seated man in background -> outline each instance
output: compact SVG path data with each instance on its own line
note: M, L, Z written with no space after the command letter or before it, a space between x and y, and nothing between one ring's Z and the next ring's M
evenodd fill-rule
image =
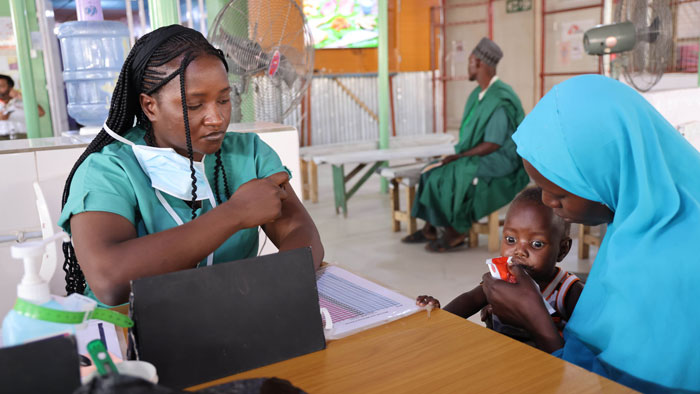
M469 56L468 74L470 81L477 81L478 85L472 92L467 101L461 122L459 142L455 147L455 154L443 158L437 167L432 168L421 175L418 192L411 214L426 221L425 227L401 240L406 243L428 242L425 249L436 252L444 252L464 244L472 223L507 204L521 190L525 187L529 180L511 137L524 116L521 102L511 87L496 77L496 66L503 55L499 47L487 38L483 38ZM444 235L438 236L437 227L444 227Z
M26 138L27 133L21 93L14 89L14 80L9 76L0 74L0 140L5 139L9 139ZM38 112L40 117L44 115L46 111L38 104Z

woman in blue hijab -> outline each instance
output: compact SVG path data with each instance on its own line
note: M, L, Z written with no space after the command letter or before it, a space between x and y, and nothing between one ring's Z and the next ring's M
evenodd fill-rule
M536 290L520 267L511 267L519 282L511 284L484 276L484 289L496 315L526 326L537 339L537 347L592 371L644 392L671 391L700 391L700 309L698 305L696 269L700 268L700 154L636 91L618 82L601 76L589 75L573 78L554 87L524 120L513 137L530 176L543 190L543 202L567 221L592 225L609 223L607 232L599 250L582 294L562 338L556 332Z

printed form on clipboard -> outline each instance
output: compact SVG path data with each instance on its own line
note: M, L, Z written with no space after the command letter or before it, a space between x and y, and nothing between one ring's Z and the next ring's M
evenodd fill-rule
M338 339L410 315L422 309L415 305L415 300L402 295L336 266L328 266L317 271L316 275L320 307L328 309L332 322L332 328L324 330L326 339ZM323 315L324 325L328 326L325 315Z

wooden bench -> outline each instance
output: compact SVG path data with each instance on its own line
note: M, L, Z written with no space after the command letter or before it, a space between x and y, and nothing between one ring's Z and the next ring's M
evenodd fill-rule
M332 165L336 214L342 210L344 216L347 217L347 202L377 169L392 160L422 160L453 153L455 147L451 144L442 144L440 145L429 145L388 149L378 149L356 152L349 152L324 156L317 156L312 160L317 164L326 163ZM368 165L370 167L352 186L348 187L351 179L362 172ZM355 166L349 173L345 174L345 164L355 164Z
M381 168L377 169L378 174L388 179L391 185L390 197L392 229L395 233L401 231L401 223L405 223L407 227L407 233L411 234L417 231L417 227L416 218L411 215L411 211L415 201L416 187L420 179L420 173L426 162L421 163ZM497 252L500 248L500 240L499 227L503 225L503 221L499 217L499 210L496 211L487 216L485 222L474 222L469 231L469 244L470 248L478 247L479 241L478 237L480 233L488 236L488 248L489 252ZM400 185L404 185L406 189L406 209L402 210L400 206Z
M499 216L499 210L496 210L486 217L486 222L474 222L469 231L469 244L470 248L478 247L479 239L479 234L484 234L488 236L488 251L492 253L500 251L500 238L499 228L504 225L504 220L501 220Z
M411 215L411 211L414 203L416 188L420 178L420 171L426 165L425 161L421 163L390 167L385 167L381 168L377 171L379 175L389 180L391 187L389 198L390 197L392 230L395 232L399 232L401 228L401 223L406 223L408 235L414 233L417 229L416 218ZM401 211L399 188L402 183L406 189L406 209Z
M602 225L598 226L598 234L596 235L591 232L592 227L581 224L579 224L578 239L578 259L588 259L590 254L590 246L595 246L599 249L607 229L607 225Z
M300 163L302 191L302 196L303 200L310 200L314 203L318 202L318 166L326 163L315 159L318 157L325 157L337 154L375 150L378 146L378 140L376 140L348 143L315 145L300 148ZM447 133L425 135L390 137L389 142L389 149L429 145L452 144L456 144L456 139L455 135Z

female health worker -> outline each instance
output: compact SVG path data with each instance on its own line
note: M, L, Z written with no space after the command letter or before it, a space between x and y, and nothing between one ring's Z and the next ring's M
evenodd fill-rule
M58 222L72 237L72 244L64 244L67 291L84 293L109 306L127 302L132 279L255 256L258 248L258 226L262 228L279 250L311 246L315 267L320 265L324 254L317 228L289 184L289 174L276 153L253 133L227 133L231 110L228 66L222 52L216 49L197 31L176 24L160 28L140 38L127 56L114 91L109 115L104 126L73 167L64 190L62 214Z

